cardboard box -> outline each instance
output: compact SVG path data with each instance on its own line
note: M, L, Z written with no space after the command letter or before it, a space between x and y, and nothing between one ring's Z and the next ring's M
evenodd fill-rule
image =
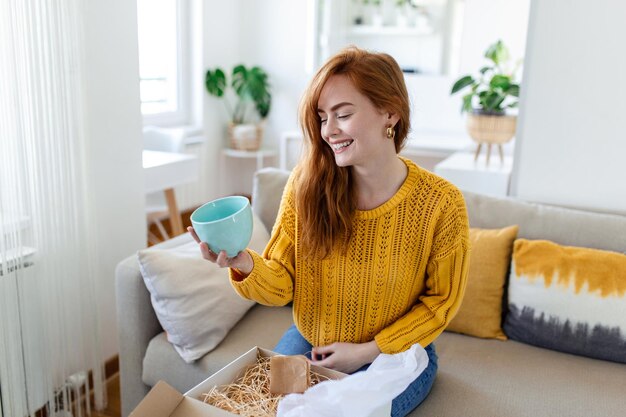
M205 403L200 399L202 394L209 392L214 386L227 385L243 375L248 365L254 365L257 361L257 354L263 357L269 357L277 354L262 348L255 347L250 350L193 388L183 395L175 389L163 381L159 381L130 415L130 417L237 417L236 415L221 409ZM311 366L311 370L332 379L341 379L347 374L315 366ZM379 414L383 416L390 416L388 409L385 414Z

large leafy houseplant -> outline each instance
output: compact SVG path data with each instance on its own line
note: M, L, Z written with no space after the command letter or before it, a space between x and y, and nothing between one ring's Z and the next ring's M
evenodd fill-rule
M236 65L232 71L230 86L233 90L235 97L235 104L233 105L227 93L228 85L227 79L223 70L219 67L206 72L205 82L205 86L208 93L219 98L224 98L224 102L233 124L237 125L254 121L254 119L251 115L251 109L254 109L261 120L265 119L270 111L271 101L271 96L267 73L261 68L257 66L248 68L243 65Z
M452 87L451 94L466 90L469 86L469 91L463 96L461 112L472 112L490 115L504 115L507 108L517 107L520 87L514 80L514 76L517 66L509 72L507 66L510 59L509 49L499 40L487 48L484 56L491 62L479 70L480 75L475 78L471 75L466 75L457 80Z

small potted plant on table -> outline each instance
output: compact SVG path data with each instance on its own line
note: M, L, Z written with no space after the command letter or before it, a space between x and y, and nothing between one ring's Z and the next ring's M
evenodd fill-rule
M451 95L463 90L470 89L463 97L461 112L468 112L467 127L470 137L479 144L475 154L476 161L484 142L488 145L487 158L488 165L492 144L498 145L501 161L503 161L502 145L512 139L515 134L517 116L506 114L506 108L517 108L520 86L514 80L514 75L519 64L511 71L507 71L506 67L510 59L509 52L503 42L499 40L487 49L485 56L491 63L480 69L480 75L475 78L470 75L463 76L453 84Z
M230 86L233 90L232 94L227 92L228 83L224 72L220 67L206 71L205 86L208 93L219 98L224 98L224 102L230 117L228 129L231 147L235 149L254 151L258 150L261 143L264 127L264 122L269 113L271 105L271 96L267 73L261 68L257 66L248 68L243 65L233 67ZM234 92L236 104L232 105L232 96Z

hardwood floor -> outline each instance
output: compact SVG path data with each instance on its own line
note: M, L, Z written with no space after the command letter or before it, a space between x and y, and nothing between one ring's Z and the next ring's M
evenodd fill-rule
M151 223L148 228L147 245L148 247L153 245L161 241L165 240L159 230L155 223ZM187 210L181 211L183 226L186 233L186 227L191 226L190 217L193 212L195 208ZM169 219L164 217L161 222L168 235L172 238L172 231Z

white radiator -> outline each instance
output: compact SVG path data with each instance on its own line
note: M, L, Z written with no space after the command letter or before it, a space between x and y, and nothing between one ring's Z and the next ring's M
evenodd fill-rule
M16 270L15 263L20 258L12 256L10 250L6 252L7 256L6 260L9 267L5 269L5 275L0 270L0 298L2 305L0 309L0 356L2 360L0 364L1 404L2 408L6 407L6 415L26 415L45 404L46 400L46 382L43 376L44 363L42 359L41 348L45 343L42 334L41 314L38 301L30 302L24 297L38 285L32 261L35 250L31 248L24 248L20 251L23 258L23 266ZM27 395L27 404L20 401L26 399L20 395L25 391Z
M205 136L192 136L185 139L182 150L183 153L194 155L198 158L199 173L197 182L187 184L177 187L175 191L177 202L181 211L192 209L203 204L211 199L210 191L211 189L208 182L210 177L209 169L213 164L209 162L208 149Z

